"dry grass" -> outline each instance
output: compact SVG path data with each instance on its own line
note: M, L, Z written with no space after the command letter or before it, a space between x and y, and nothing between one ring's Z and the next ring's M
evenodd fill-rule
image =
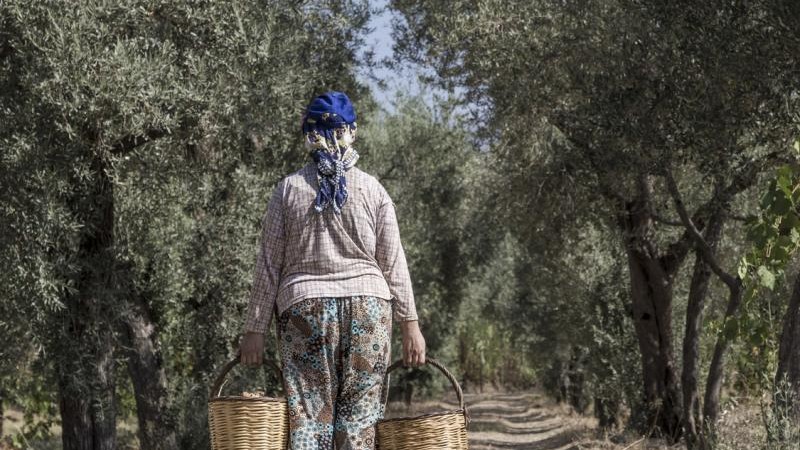
M671 445L661 439L647 439L630 431L604 434L597 430L597 421L593 418L577 414L570 408L534 392L514 393L487 392L480 394L466 394L466 400L473 419L469 431L471 449L478 450L498 449L553 450L673 450L686 448L683 442ZM758 398L736 398L729 401L721 412L719 450L755 450L764 448L765 436L760 404ZM395 403L391 404L387 416L410 416L440 410L454 409L456 405L454 396L450 395L442 401L416 402L409 406Z
M646 439L629 431L609 434L603 434L597 430L597 421L593 418L577 414L570 408L554 401L536 392L486 392L465 394L472 420L469 431L471 450L505 449L532 450L672 450L685 448L683 444L667 445L663 440ZM728 402L721 413L719 450L754 450L763 449L766 438L762 419L759 398L734 398ZM451 394L440 401L414 402L409 406L401 403L390 403L386 417L410 416L441 410L451 410L456 408L455 396ZM6 439L0 439L0 450L15 450L5 442L9 435L17 434L22 424L22 413L16 409L7 409L5 417ZM137 450L134 419L119 426L120 450ZM54 427L53 438L45 442L31 443L30 449L60 449L60 428Z
M766 433L759 398L745 397L734 397L729 400L721 412L719 427L720 440L718 444L720 450L760 449L765 447Z
M19 434L24 423L22 410L14 408L6 408L4 416L4 430L3 435L0 439L0 450L21 450L20 447L11 446L11 437ZM138 441L136 434L137 425L135 416L118 422L117 427L117 450L139 450ZM50 436L45 439L40 439L29 442L21 448L36 450L57 450L62 448L61 441L61 426L55 423L50 429Z

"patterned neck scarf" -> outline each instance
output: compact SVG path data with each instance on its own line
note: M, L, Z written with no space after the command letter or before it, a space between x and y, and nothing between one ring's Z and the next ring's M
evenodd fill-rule
M348 198L347 184L344 172L354 166L359 157L358 153L352 145L355 135L355 126L345 126L334 129L326 130L314 130L306 133L306 146L317 167L317 178L319 187L314 206L317 212L321 213L326 209L331 207L336 214L341 214L341 210Z
M341 210L348 198L348 194L344 172L355 164L359 155L352 146L356 132L356 113L350 100L346 94L338 91L329 91L311 100L301 122L301 128L305 136L305 144L311 156L317 164L317 176L319 188L314 205L317 212L321 213L328 208L332 208L336 214L341 214Z

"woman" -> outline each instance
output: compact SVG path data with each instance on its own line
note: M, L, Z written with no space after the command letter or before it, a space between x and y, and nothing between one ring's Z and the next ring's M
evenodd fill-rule
M266 330L275 314L285 390L289 406L291 449L375 449L374 425L384 414L381 394L386 369L390 362L392 321L399 323L402 330L403 361L406 366L418 366L425 363L425 342L419 328L410 278L396 220L394 203L378 180L354 166L359 156L353 146L357 126L354 108L345 93L331 91L312 99L301 122L306 144L313 161L281 180L273 192L262 221L263 230L243 338L240 345L242 364L261 365Z

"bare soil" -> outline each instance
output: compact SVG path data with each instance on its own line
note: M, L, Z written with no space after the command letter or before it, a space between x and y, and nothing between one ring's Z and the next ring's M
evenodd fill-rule
M608 438L597 435L595 419L576 414L568 407L558 404L536 392L515 393L479 393L465 394L465 400L470 418L468 430L469 446L471 450L511 449L526 450L568 450L601 449L613 450L668 449L663 443L653 440L636 439L636 436ZM458 405L454 394L442 401L413 403L409 407L402 403L390 403L386 418L410 416L457 409Z
M593 418L577 414L570 408L534 391L515 393L503 392L465 393L465 402L471 419L468 429L470 450L510 449L525 450L673 450L685 448L683 444L667 445L662 441L654 439L644 439L631 433L609 436L601 435L597 430L597 422ZM720 450L759 449L764 439L757 399L741 399L736 402L729 402L721 413L720 429L723 439L719 446ZM402 403L390 403L386 417L414 416L426 413L455 410L459 407L453 393L441 401L413 402L409 407ZM9 435L17 434L22 423L22 412L13 408L5 410L5 436L0 439L0 450L13 448L8 444ZM118 427L120 449L138 449L135 437L136 419L132 418ZM60 428L54 425L52 438L46 442L33 443L29 448L42 449L60 449Z

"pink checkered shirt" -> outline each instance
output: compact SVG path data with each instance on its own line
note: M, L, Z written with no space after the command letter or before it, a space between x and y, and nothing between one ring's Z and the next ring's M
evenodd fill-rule
M320 214L313 207L317 191L316 164L310 161L306 166L282 179L274 189L261 223L263 227L244 331L265 333L274 314L280 314L292 305L306 298L364 296L393 299L393 316L395 322L417 320L417 315L410 277L404 251L401 244L394 203L385 189L376 178L354 166L345 172L349 196L342 209L341 215L336 215L330 207Z

